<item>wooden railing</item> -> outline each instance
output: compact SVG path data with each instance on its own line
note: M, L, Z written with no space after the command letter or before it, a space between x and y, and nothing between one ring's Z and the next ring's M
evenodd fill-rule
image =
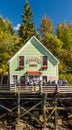
M68 85L70 86L59 86L58 89L59 93L72 93L72 85Z
M16 91L20 91L22 93L57 93L55 92L62 93L72 93L72 85L70 86L42 86L41 88L38 86L26 86L17 88Z
M5 85L0 85L0 91L9 91L10 89L10 87L8 85L4 84Z
M42 93L56 93L54 92L63 93L72 93L72 85L68 86L50 86L42 87Z
M49 86L40 86L42 87L36 86L18 86L10 85L12 86L7 86L3 85L5 86L0 86L0 93L2 91L6 92L4 91L8 92L7 91L11 92L15 92L26 93L44 93L42 94L47 93L57 93L55 92L62 93L72 93L72 85L64 86L51 86L53 85Z

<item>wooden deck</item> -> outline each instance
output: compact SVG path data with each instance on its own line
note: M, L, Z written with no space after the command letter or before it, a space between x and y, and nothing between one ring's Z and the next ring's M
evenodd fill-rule
M51 86L53 85L49 86L40 86L42 87L36 86L11 86L12 89L10 89L10 86L9 86L3 85L5 86L0 86L0 94L2 92L7 93L8 92L12 92L19 93L17 92L24 93L28 93L26 94L31 93L29 94L33 93L31 94L36 93L34 94L39 93L40 93L40 92L44 94L44 93L48 94L52 94L58 92L59 93L63 93L61 94L66 93L72 93L72 85L64 86Z

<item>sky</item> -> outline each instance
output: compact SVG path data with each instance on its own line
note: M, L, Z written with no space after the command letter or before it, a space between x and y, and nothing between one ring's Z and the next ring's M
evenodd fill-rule
M59 22L60 23L61 23L65 21L67 24L68 26L72 21L72 0L28 0L33 14L33 23L35 24L36 28L39 28L40 27L40 23L43 17L44 16L48 17L51 21L56 29L57 26ZM21 15L24 11L24 7L26 0L0 0L0 16L2 16L5 20L7 17L12 24L14 28L15 27L16 30L22 22L22 18Z

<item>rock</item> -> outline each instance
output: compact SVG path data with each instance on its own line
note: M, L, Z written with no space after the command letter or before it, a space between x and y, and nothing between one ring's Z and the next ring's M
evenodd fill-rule
M58 123L58 125L62 125L62 119L58 119L57 125Z

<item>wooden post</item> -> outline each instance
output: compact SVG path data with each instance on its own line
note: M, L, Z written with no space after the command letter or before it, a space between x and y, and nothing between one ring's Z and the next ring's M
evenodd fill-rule
M46 104L47 94L44 95L43 107L43 111L44 123L44 128L46 128Z
M18 90L18 120L20 120L20 92Z
M55 98L55 130L57 130L57 98Z

